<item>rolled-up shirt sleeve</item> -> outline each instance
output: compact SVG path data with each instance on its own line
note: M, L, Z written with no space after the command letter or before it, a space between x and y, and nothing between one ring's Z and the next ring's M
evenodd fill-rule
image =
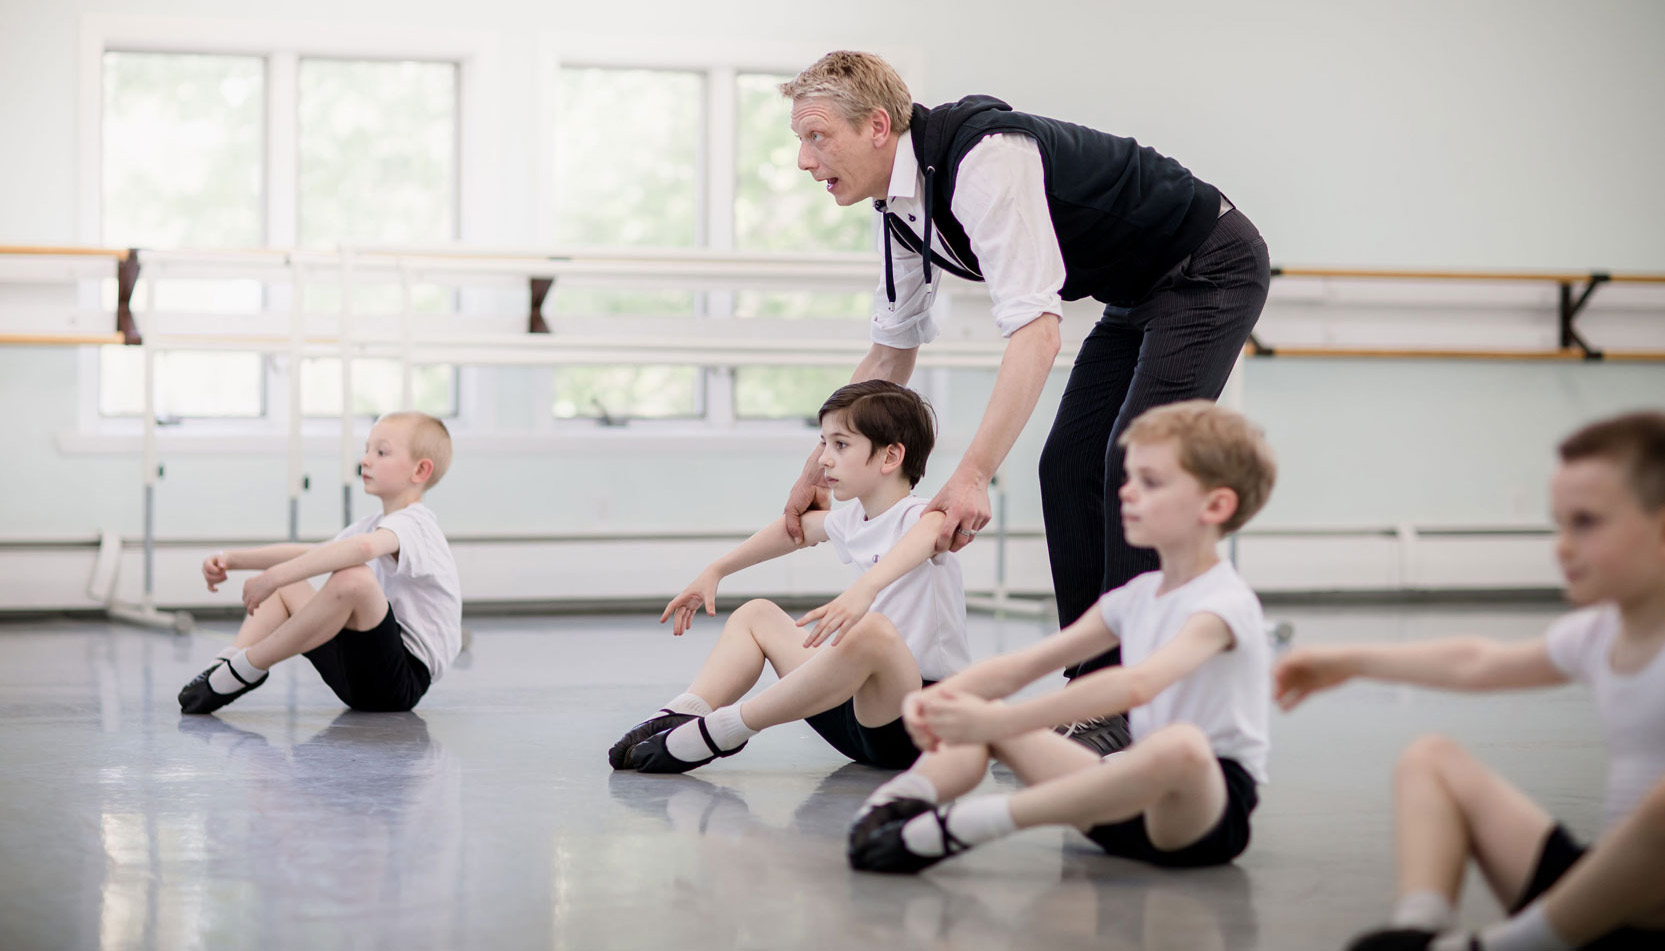
M874 343L899 349L913 349L934 339L939 331L930 311L942 270L933 268L931 284L927 285L923 278L923 258L896 244L894 248L892 272L898 298L893 306L889 300L883 277L876 288L870 337Z
M1005 337L1046 313L1061 315L1062 301L1059 293L1067 274L1047 203L1044 170L1038 144L1029 136L1014 133L990 135L969 150L959 166L952 203L953 215L964 227L990 293L994 320Z

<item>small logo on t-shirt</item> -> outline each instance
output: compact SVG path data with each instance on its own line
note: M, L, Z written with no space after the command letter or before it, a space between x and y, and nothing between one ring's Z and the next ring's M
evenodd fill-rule
M873 562L877 564L880 560L880 556L876 554L873 557Z

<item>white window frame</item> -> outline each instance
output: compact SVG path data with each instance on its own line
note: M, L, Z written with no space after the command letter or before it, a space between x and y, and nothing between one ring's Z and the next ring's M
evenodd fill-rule
M535 144L534 206L537 210L537 240L544 245L556 245L557 196L551 170L555 163L559 104L554 100L562 68L633 69L696 72L704 77L703 136L698 157L701 189L695 200L701 216L696 225L696 247L731 251L735 246L734 212L738 115L737 75L756 73L794 75L826 54L825 45L701 39L697 44L679 40L559 32L541 36L536 87L536 115L553 117L553 121L539 124ZM696 419L632 420L625 430L656 438L669 430L684 432L694 428L737 434L771 434L800 439L805 429L801 420L740 419L735 416L732 367L706 367L703 372L703 417ZM896 46L877 50L896 68L910 88L922 88L924 56L916 46ZM734 294L707 292L694 320L724 320L732 317ZM946 391L946 375L931 370L914 380L935 403ZM598 425L593 419L553 420L556 431L569 432ZM628 328L629 320L620 320L620 328Z
M466 241L500 233L501 205L485 200L493 188L484 164L471 157L488 149L500 127L496 35L484 31L414 30L330 22L292 22L91 14L81 17L78 41L78 180L77 239L87 245L102 245L103 61L106 52L124 52L256 56L264 58L263 236L267 247L294 247L298 237L298 77L300 60L311 58L450 62L457 68L457 146L454 214L457 239ZM266 413L257 419L190 419L168 442L231 437L282 437L288 430L288 375L268 369L263 381ZM142 420L102 417L99 404L99 349L83 347L78 361L78 432L67 442L93 449L107 444L106 436L125 442L140 434ZM470 428L468 395L487 383L474 381L469 368L458 367L456 387L460 429ZM306 435L326 439L339 430L339 422L310 416L302 422ZM89 281L79 287L80 307L98 309L101 282Z

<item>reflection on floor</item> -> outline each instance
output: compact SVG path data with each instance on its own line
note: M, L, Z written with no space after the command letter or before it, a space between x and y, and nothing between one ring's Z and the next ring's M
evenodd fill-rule
M1264 789L1252 847L1232 868L1168 873L1105 857L1074 831L1031 830L907 879L851 873L843 860L843 832L860 799L887 774L844 762L803 726L783 727L755 739L744 753L680 778L610 773L604 752L619 733L684 686L717 627L702 617L694 636L675 639L645 616L475 618L473 648L413 714L346 714L304 660L279 667L265 686L213 717L181 718L173 697L230 635L229 621L188 639L79 620L0 624L0 949L379 948L763 949L858 948L1329 949L1384 916L1392 891L1390 776L1396 752L1415 735L1437 729L1468 744L1585 836L1596 832L1604 757L1592 708L1582 687L1486 698L1357 684L1274 721L1273 783ZM1551 610L1357 609L1279 610L1297 624L1296 643L1418 638L1465 632L1521 639L1542 632ZM972 618L974 656L1020 647L1044 633L1036 621ZM1472 882L1463 915L1478 922L1496 913L1479 882Z

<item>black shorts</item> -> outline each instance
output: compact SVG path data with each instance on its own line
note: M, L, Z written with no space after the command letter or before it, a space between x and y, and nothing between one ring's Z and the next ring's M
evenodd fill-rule
M900 716L886 724L876 727L863 726L856 718L853 698L834 708L806 718L805 722L837 751L858 763L883 769L904 770L911 766L920 754L907 733ZM927 680L921 686L928 687L936 682Z
M1225 864L1246 850L1250 840L1250 815L1258 803L1257 785L1252 776L1235 760L1219 757L1218 762L1225 781L1227 800L1223 815L1215 827L1194 843L1176 850L1160 850L1149 840L1143 814L1127 820L1093 827L1085 834L1111 855L1128 858L1163 867L1198 867Z
M397 712L411 710L430 687L431 675L426 665L405 646L393 609L390 603L383 620L368 632L344 629L329 641L304 654L341 701L354 710L376 712Z
M1511 915L1519 912L1553 886L1588 850L1574 840L1564 826L1557 824L1546 837L1539 859L1523 894L1511 911ZM1585 951L1655 951L1665 946L1665 930L1643 929L1625 927L1609 933L1580 947Z

